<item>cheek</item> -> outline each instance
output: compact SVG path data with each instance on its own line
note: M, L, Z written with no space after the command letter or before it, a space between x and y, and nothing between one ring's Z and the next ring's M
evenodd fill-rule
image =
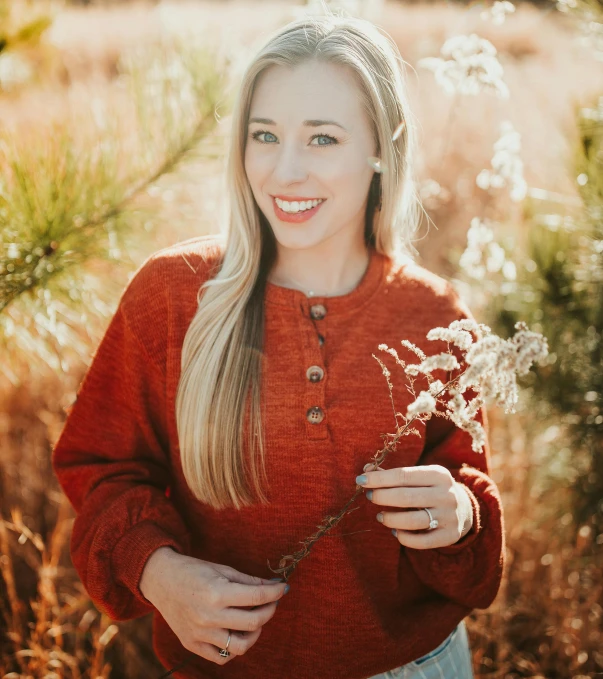
M262 154L257 152L257 149L252 145L248 144L244 156L244 162L246 170L248 174L256 174L261 166L261 162Z
M245 156L245 167L248 179L252 186L257 187L266 181L272 171L272 167L270 159L261 154L250 152Z
M252 183L253 177L255 173L253 158L251 153L247 150L244 156L244 166L247 176Z
M363 165L357 162L353 163L348 162L339 164L323 175L323 179L331 188L335 194L343 199L350 207L362 203L367 193L370 185L371 175Z
M370 183L370 179L373 172L368 163L366 157L360 155L357 149L349 149L353 153L340 153L330 158L320 165L319 171L322 177L326 180L344 184L350 187L350 191L358 191L359 186Z

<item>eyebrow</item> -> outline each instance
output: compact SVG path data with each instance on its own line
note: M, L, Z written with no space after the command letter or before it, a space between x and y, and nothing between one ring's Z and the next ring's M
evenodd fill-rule
M334 125L339 127L348 132L348 131L344 126L337 122L332 120L327 120L314 119L310 120L304 120L302 125L309 127L317 127L325 125ZM277 125L273 120L265 118L254 117L249 120L248 124L255 122L270 125Z

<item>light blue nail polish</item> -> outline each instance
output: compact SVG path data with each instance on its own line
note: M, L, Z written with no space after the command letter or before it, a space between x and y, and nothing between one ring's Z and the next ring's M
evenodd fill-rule
M365 485L368 481L368 480L367 476L363 474L356 477L356 481L357 485Z
M372 500L373 492L372 488L371 490L366 491L366 496L368 500Z
M397 537L397 529L393 528L392 530L392 534Z
M290 586L291 585L287 584L284 591L285 594L289 592L290 588Z

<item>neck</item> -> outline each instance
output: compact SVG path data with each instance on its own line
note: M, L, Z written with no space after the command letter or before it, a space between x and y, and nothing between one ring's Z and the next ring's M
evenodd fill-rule
M356 288L366 272L370 259L370 252L364 244L361 248L334 251L326 248L319 252L314 249L301 250L279 249L277 260L268 277L269 281L279 286L301 290L308 296L337 296L346 294Z

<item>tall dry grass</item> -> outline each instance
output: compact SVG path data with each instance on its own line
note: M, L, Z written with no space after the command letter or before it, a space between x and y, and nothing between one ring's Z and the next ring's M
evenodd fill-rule
M426 267L446 275L453 273L449 254L463 248L470 218L475 214L508 215L509 206L475 187L475 175L488 166L500 119L509 118L522 135L526 179L530 185L569 195L573 190L567 170L573 135L572 102L602 89L601 71L560 16L524 4L503 27L491 27L479 20L479 11L449 4L405 4L385 3L381 23L396 40L404 58L412 67L423 57L435 55L448 35L475 32L488 39L499 49L511 95L507 105L484 97L462 100L450 129L447 102L429 74L410 72L409 86L415 114L421 125L420 179L435 179L445 190L425 204L438 229L425 227L417 244ZM162 670L151 650L149 618L114 624L93 607L71 565L67 546L73 516L51 473L50 452L84 371L83 364L64 377L27 374L27 357L22 357L24 381L17 389L4 384L0 392L0 602L2 633L0 640L0 672L6 677L110 677L159 676ZM508 566L498 598L487 611L474 611L467 619L476 677L561 679L603 676L603 569L594 567L593 548L603 540L584 525L576 536L570 532L568 486L571 479L571 460L556 462L563 444L553 423L534 422L527 403L515 416L504 416L494 408L490 411L493 478L499 486L505 508ZM291 5L282 1L254 3L175 3L163 18L141 3L112 8L68 9L58 15L47 43L37 56L39 80L16 91L0 95L0 126L13 126L23 135L43 117L60 117L92 96L109 99L119 112L119 96L114 88L119 54L133 44L152 45L160 36L162 20L198 27L198 31L224 31L226 42L240 47L242 58L268 31L289 19ZM230 118L224 114L198 159L161 180L148 197L164 227L147 235L138 258L170 243L217 229L225 191L220 178ZM508 220L512 228L522 229L521 213ZM449 134L446 162L442 165L443 134ZM115 282L125 285L128 271L120 270Z

